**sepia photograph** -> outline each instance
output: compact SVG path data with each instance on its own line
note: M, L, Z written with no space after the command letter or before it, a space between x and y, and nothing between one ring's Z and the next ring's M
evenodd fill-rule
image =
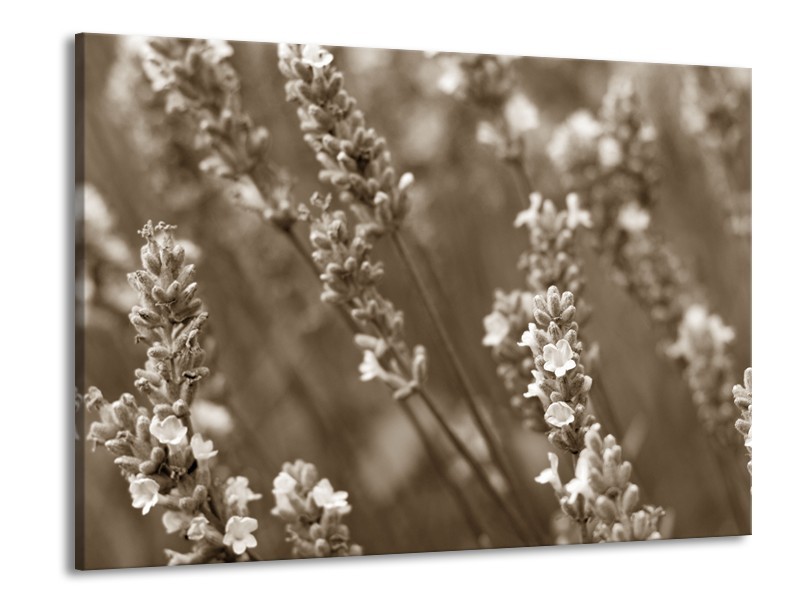
M751 69L207 39L79 34L75 43L75 569L88 570L532 547L531 562L544 547L751 535L752 403Z

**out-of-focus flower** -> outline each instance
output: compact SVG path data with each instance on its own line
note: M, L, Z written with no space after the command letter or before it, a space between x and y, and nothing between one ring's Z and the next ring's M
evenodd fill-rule
M329 51L316 44L304 44L302 47L302 61L306 64L318 69L326 66L332 62L333 56Z
M443 70L437 82L437 86L440 91L448 95L452 95L456 93L464 83L465 78L461 69L456 61L452 60L442 60L441 63Z
M209 39L204 41L206 42L206 47L203 52L205 58L212 64L218 64L224 60L233 56L233 50L231 46L227 41L216 39Z
M344 491L335 491L327 478L318 482L311 492L315 503L321 508L326 510L335 511L343 515L350 512L351 507L347 501L348 493Z
M564 402L553 402L547 409L545 413L545 420L550 426L561 428L571 423L575 420L575 412L569 405Z
M543 355L545 360L544 369L554 373L556 377L562 377L570 370L576 368L576 363L572 358L572 350L568 341L564 339L557 340L556 345L550 344L545 345L543 349Z
M505 142L504 138L494 125L487 121L479 121L476 130L476 140L481 144L495 148L501 148Z
M598 142L598 156L601 166L610 169L615 167L621 163L623 158L622 150L620 144L615 138L608 136L602 136Z
M162 523L167 533L172 534L186 529L191 524L192 516L182 511L166 510L162 516Z
M218 437L227 435L233 431L233 420L228 408L199 397L192 405L192 410L191 415L195 428L207 434L210 434Z
M529 208L519 213L515 219L514 224L515 227L520 227L524 225L531 229L535 226L542 205L543 199L541 193L532 193L529 198L531 205Z
M147 514L158 503L159 495L159 484L150 478L138 477L130 481L129 489L132 499L132 504L134 508L141 508L143 516Z
M208 519L202 515L198 515L191 520L186 535L189 540L196 541L202 540L205 536L207 527L209 523Z
M226 525L223 540L224 544L232 548L235 554L239 555L243 554L246 550L257 546L257 540L252 534L258 527L258 523L256 519L249 517L231 516Z
M192 437L191 442L191 447L194 455L197 460L209 460L218 454L218 450L214 450L213 440L204 441L202 435L196 432Z
M581 110L572 114L567 121L557 128L547 148L547 153L553 164L563 171L569 171L574 165L589 161L596 155L597 150L596 143L597 139L603 132L602 126L588 110Z
M591 216L589 211L581 209L579 196L575 193L571 193L566 196L567 214L566 222L568 227L573 230L580 226L591 228L592 224Z
M363 360L359 366L360 378L361 381L370 381L376 378L383 380L386 378L386 372L380 364L377 357L374 352L367 350L364 353Z
M512 136L516 137L521 135L538 127L539 124L538 111L536 107L524 94L517 92L510 96L506 102L503 109L504 118Z
M486 333L482 341L483 346L495 347L505 339L509 332L510 328L510 324L507 318L498 312L493 312L483 318L483 323Z
M650 222L650 212L642 208L636 202L627 202L620 210L617 218L619 226L626 231L630 233L638 233L648 229Z
M161 420L155 417L151 421L149 430L151 434L164 444L170 444L175 445L180 443L184 439L189 429L181 422L179 418L174 415L168 415L165 419Z
M553 487L557 495L561 496L563 493L563 486L558 471L558 456L554 453L548 451L548 458L550 463L550 467L543 470L535 479L536 482L546 485L548 484Z
M247 503L253 501L258 500L262 498L262 494L253 492L249 487L249 482L248 478L241 476L229 478L226 483L225 495L225 502L230 506L235 506L238 511L243 512L247 509Z

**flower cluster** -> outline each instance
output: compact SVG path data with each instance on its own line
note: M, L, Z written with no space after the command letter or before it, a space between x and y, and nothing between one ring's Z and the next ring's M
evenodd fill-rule
M750 234L751 183L749 179L749 165L741 165L741 156L748 155L750 110L749 92L750 86L750 72L745 69L727 69L723 70L693 67L685 70L681 90L681 122L683 129L699 143L701 150L701 158L705 166L716 198L725 213L730 230L735 234L745 236Z
M519 333L527 328L534 306L534 295L529 292L516 290L507 293L496 289L491 313L484 318L483 322L486 333L483 339L483 345L490 347L493 358L497 365L497 373L507 391L511 396L511 404L519 413L525 426L535 431L546 431L548 427L544 420L544 410L538 398L527 397L523 395L534 366L534 360L529 350L518 345Z
M650 209L654 199L658 177L654 127L643 119L639 99L630 81L618 78L612 82L604 98L599 121L585 109L574 113L555 133L548 147L548 155L561 174L565 188L577 191L591 208L595 232L601 248L611 259L618 280L657 322L674 325L682 310L680 291L688 285L688 273L674 253L652 233Z
M640 509L640 495L638 486L631 482L632 465L622 459L622 450L613 435L600 436L600 424L594 424L585 432L584 443L575 467L575 478L563 485L558 472L558 457L553 453L549 453L550 466L537 477L536 481L553 487L562 509L579 527L581 539L584 543L601 542L639 541L660 539L659 524L665 513L661 507L644 505Z
M580 360L583 347L579 339L574 296L570 291L560 292L557 287L551 286L546 293L534 296L533 321L518 344L530 348L534 355L533 383L529 384L525 397L539 399L544 410L544 419L549 428L548 439L556 448L578 455L583 448L585 434L595 419L588 411L592 378L584 374L584 368Z
M732 358L730 352L730 345L736 335L731 327L725 325L718 315L709 313L708 308L701 304L692 304L687 308L679 325L676 341L667 348L668 355L677 360L683 365L683 373L692 393L692 398L697 408L700 419L710 433L717 435L724 441L731 441L732 434L731 424L735 416L734 407L730 404L729 395L734 382Z
M164 506L163 523L168 533L178 533L193 542L191 551L185 554L167 550L170 565L230 561L253 558L245 553L256 545L253 533L258 523L247 514L247 503L260 497L250 491L246 478L231 478L224 487L212 478L211 463L218 453L211 441L192 431L191 407L198 382L208 374L199 340L201 329L207 317L198 298L194 264L186 264L184 248L174 243L172 226L148 222L140 232L145 240L141 253L143 268L129 275L129 281L139 294L141 306L134 306L129 318L137 331L137 340L148 344L145 368L136 370L135 386L148 398L149 406L140 405L132 394L123 394L117 401L108 402L97 388L90 388L86 396L86 407L99 413L99 419L91 424L88 440L95 445L102 444L115 458L115 463L128 481L133 506L147 515L155 505Z
M417 345L412 355L405 341L403 329L403 315L376 287L383 274L381 263L373 263L370 256L372 248L367 235L370 225L358 224L350 231L346 213L340 210L332 211L330 207L331 198L316 195L310 201L315 211L302 211L311 222L310 239L313 249L312 258L320 269L323 288L321 299L325 302L346 307L349 316L362 332L355 335L355 342L365 355L359 369L363 381L379 379L392 390L396 399L408 398L426 378L426 349Z
M508 294L497 289L492 311L484 320L485 336L482 343L491 348L493 357L497 364L497 372L511 396L511 402L520 412L526 426L536 430L546 430L541 404L538 399L521 395L533 366L533 360L529 352L519 347L516 342L527 327L534 308L534 294L544 294L551 285L569 291L579 298L584 284L581 265L575 249L575 234L578 228L591 226L590 213L581 209L576 194L567 195L566 210L558 211L551 200L543 200L541 194L531 194L531 207L519 213L515 222L516 227L526 226L529 233L529 248L520 258L519 267L526 272L527 291L514 290ZM586 310L582 305L579 312L584 315Z
M349 528L342 522L342 518L350 512L352 508L348 501L348 493L343 491L335 491L328 479L320 479L316 467L312 464L299 460L292 463L285 463L279 475L274 479L273 492L276 504L271 513L286 523L287 541L291 544L293 556L299 558L342 556L355 556L363 554L361 546L351 543Z
M356 101L345 89L343 75L333 63L333 54L317 45L279 44L279 68L287 79L286 88L287 100L298 104L298 114L305 141L314 152L321 167L320 180L336 188L341 201L350 205L360 222L373 224L368 233L375 236L398 230L408 210L408 190L415 180L409 172L397 178L385 139L367 125L362 111L357 108Z
M437 58L444 69L438 83L440 90L472 105L482 113L482 119L478 122L476 136L479 142L493 148L500 159L521 161L524 150L524 135L539 126L538 110L529 98L516 88L513 67L514 57L474 54L442 54Z
M741 416L735 421L735 428L744 437L744 445L748 454L748 470L752 475L752 368L747 368L744 373L743 384L736 384L732 391L735 405L741 412Z
M190 138L201 171L207 173L220 183L230 199L236 203L259 212L268 220L284 230L290 228L295 219L290 193L291 181L286 171L271 162L267 155L269 134L265 128L256 126L242 106L239 77L229 60L234 51L226 41L167 38L150 38L142 51L142 65L153 91L162 100L165 112L177 127L184 126L184 136Z

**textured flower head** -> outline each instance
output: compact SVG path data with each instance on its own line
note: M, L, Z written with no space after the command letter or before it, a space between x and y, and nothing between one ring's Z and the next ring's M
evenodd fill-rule
M548 451L548 458L550 463L550 467L543 470L535 479L536 482L546 485L551 485L559 496L563 494L563 486L558 471L558 456L554 453Z
M225 495L225 501L227 505L235 507L240 512L244 512L247 508L247 504L252 501L258 500L262 498L262 494L254 493L249 487L249 481L246 477L240 476L229 478L226 483Z
M154 417L150 424L149 432L161 442L159 443L175 445L181 443L189 429L181 422L179 418L174 415L171 415L162 420Z
M483 322L484 328L486 332L481 343L485 346L494 347L499 345L508 335L510 328L510 324L507 318L502 314L495 311L484 317Z
M561 428L571 423L575 420L575 412L569 405L564 402L559 401L551 404L547 409L544 416L546 422L553 427Z
M335 511L343 515L350 512L351 507L347 501L348 493L344 491L335 491L327 478L321 480L313 489L311 493L315 503L321 508L331 511Z
M151 479L143 477L138 477L130 481L129 489L132 499L132 504L134 508L141 508L143 516L147 514L158 503L159 497L159 487L158 483Z
M218 454L218 450L214 450L213 441L209 440L205 441L200 433L196 433L192 436L191 443L191 447L195 458L199 461L204 460L208 460Z
M256 519L249 517L231 516L226 525L223 543L231 548L235 554L240 555L244 553L248 548L253 548L257 546L257 540L252 534L258 527L258 523Z
M568 228L575 230L579 225L591 229L592 223L590 213L586 210L581 209L579 196L575 193L571 193L566 196L567 214L566 221Z
M317 44L304 44L302 47L302 62L316 68L322 68L330 64L333 59L333 55L328 51Z
M572 350L568 341L564 339L560 339L555 345L551 344L547 344L543 349L543 355L545 360L544 369L554 373L557 378L562 377L570 370L576 367L576 363L572 358Z

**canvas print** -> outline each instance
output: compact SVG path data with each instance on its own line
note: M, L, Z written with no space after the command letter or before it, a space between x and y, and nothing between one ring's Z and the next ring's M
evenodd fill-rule
M76 230L75 561L79 570L649 541L750 534L752 432L751 315L751 73L749 69L229 41L83 34L76 37Z

